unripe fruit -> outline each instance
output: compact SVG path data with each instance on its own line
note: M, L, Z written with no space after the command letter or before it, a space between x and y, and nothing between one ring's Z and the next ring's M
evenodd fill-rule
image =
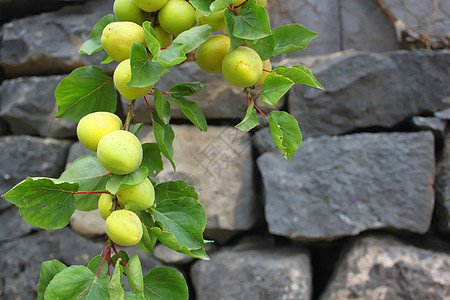
M257 85L264 84L264 82L266 78L270 73L271 69L272 71L272 66L269 60L265 60L264 62L263 60L263 70L261 75L255 84L255 86Z
M131 74L131 68L130 59L126 59L119 64L116 68L114 72L113 78L115 86L119 92L122 96L128 99L136 99L144 96L148 94L148 92L152 89L153 85L145 87L129 87L124 85L130 80Z
M149 13L145 12L135 5L133 0L115 0L113 7L114 14L119 21L128 21L133 22L140 25L149 18Z
M166 4L168 0L134 0L135 5L139 7L141 9L148 12L154 12L159 10Z
M133 202L137 204L139 210L144 210L150 207L154 202L155 195L154 188L152 184L147 177L144 181L137 185L126 188L116 193L117 199L120 204L124 206L128 203Z
M172 44L173 36L165 31L159 26L156 26L152 29L154 29L156 36L160 42L160 44L162 48L170 46Z
M103 219L105 220L110 216L111 212L113 195L105 193L104 193L100 195L98 202L98 206L99 212Z
M249 87L254 85L262 74L262 70L263 66L261 59L256 51L250 48L242 46L240 46L234 50L230 52L224 57L222 65L222 72L226 80L231 84L236 86L245 87Z
M133 22L122 21L120 22L113 22L106 25L102 33L101 41L104 49L114 60L120 62L130 57L130 52L131 46L133 41L140 41L145 47L146 45L144 35L144 31L142 27Z
M112 173L120 175L126 175L136 170L140 165L142 161L143 152L141 144L138 138L130 132L122 130L118 130L107 134L100 139L97 150L97 156L103 167Z
M185 1L173 0L169 0L165 6L159 11L158 15L158 19L161 27L168 33L173 35L177 35L191 28L196 25L195 14L195 10L189 2Z
M142 224L138 216L134 213L130 211L126 210L118 210L113 212L106 220L105 226L108 237L115 243L122 246L131 246L137 244L141 240L143 233Z
M218 31L224 28L225 28L225 22L224 13L225 9L222 10L211 14L207 16L202 15L201 11L196 10L195 15L196 20L198 24L198 25L202 25L207 24L211 26L213 32Z
M199 67L205 71L211 73L222 73L222 62L230 47L230 38L227 36L221 35L217 35L211 37L201 45L199 47L195 55L196 60Z
M97 147L100 139L105 135L113 131L119 130L123 126L121 119L116 115L112 113L106 112L94 112L82 117L77 126L77 135L80 142L87 148L92 151L97 151Z

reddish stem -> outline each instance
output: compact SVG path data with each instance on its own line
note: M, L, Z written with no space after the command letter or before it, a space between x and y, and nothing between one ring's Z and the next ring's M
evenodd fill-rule
M266 115L260 110L262 109L260 109L254 104L255 109L257 109L257 111L263 115L266 119L268 119Z
M243 2L238 5L235 5L234 8L236 8L240 7L245 4L245 3L249 1L250 0L244 0Z
M107 256L110 254L110 249L109 246L104 256L103 255L103 259L99 269L96 275L96 279L98 278L102 269L102 268Z
M114 252L117 257L117 258L121 258L120 257L115 247L114 243L112 243L112 248ZM122 260L121 261L124 265L124 266L128 268L126 263Z
M150 118L151 120L152 114L151 109L146 97L145 95L144 98L144 99L148 109L149 110Z

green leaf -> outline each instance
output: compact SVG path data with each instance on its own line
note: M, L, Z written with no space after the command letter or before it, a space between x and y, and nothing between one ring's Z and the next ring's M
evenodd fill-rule
M239 124L235 126L238 129L242 131L246 131L247 132L253 128L259 125L259 122L257 117L256 110L254 107L254 101L252 100L249 105L247 109L246 114L244 118Z
M298 124L296 118L286 112L282 111L272 111L268 116L268 120L272 137L275 143L282 153L283 157L285 157L288 162L292 156L300 146L302 142L302 135Z
M170 162L175 172L176 168L173 158L173 147L172 145L174 137L174 133L170 125L165 123L159 118L158 114L152 114L152 119L154 135L158 146L161 152Z
M106 276L108 271L108 265L106 261L102 264L103 259L104 258L100 255L97 255L90 260L87 266L88 269L91 270L92 273L96 274L100 268L101 264L102 268L99 275L101 277Z
M131 132L137 137L139 133L143 126L143 123L138 123L134 125L132 130Z
M163 75L170 72L169 68L158 63L153 61L149 57L146 49L141 42L136 41L132 43L130 54L131 74L130 80L124 85L131 87L146 87L155 84L161 77Z
M91 154L89 155L85 155L78 158L70 164L68 168L62 173L59 179L63 181L77 182L79 183L79 187L78 191L104 191L106 183L109 177L110 172L105 169L100 162L95 154ZM97 210L99 194L78 194L73 196L76 203L77 209L84 211Z
M276 28L273 32L276 42L274 51L273 55L275 56L279 55L298 51L306 48L310 41L318 36L318 33L312 31L298 24L290 24Z
M245 42L245 40L237 37L233 34L235 26L234 14L229 10L227 10L229 9L225 10L224 15L226 26L226 31L228 35L230 38L230 47L229 51L231 51L235 49L241 45Z
M142 166L136 170L131 173L126 175L122 175L112 174L106 184L106 188L111 194L115 194L119 191L131 186L139 184L147 178L149 170L146 167Z
M164 97L159 89L155 88L154 95L154 103L156 108L156 112L158 113L160 119L163 120L165 124L168 124L170 120L170 104L168 100Z
M211 12L211 11L210 7L213 2L215 2L215 0L191 0L189 1L194 8L199 11L204 15L206 16L210 14ZM231 3L232 0L230 0Z
M184 51L185 45L176 44L172 43L168 48L161 50L159 55L152 60L155 61L164 66L168 67L178 65L185 61L187 58Z
M65 118L72 121L77 122L87 114L98 111L115 112L117 101L117 94L111 77L107 76L102 69L96 66L87 66L76 69L66 78L59 83L55 91L55 95L58 107L58 113L54 116L57 118Z
M142 223L143 230L143 234L141 239L136 245L136 247L140 248L144 253L150 252L154 254L153 248L156 243L157 239L156 235L143 224Z
M169 199L176 199L182 197L189 197L198 200L198 195L194 188L183 181L179 180L177 181L169 181L161 183L155 186L155 202L157 206L164 200Z
M179 34L175 40L171 43L173 44L186 45L183 49L186 54L196 49L204 42L208 39L211 33L211 26L207 25L202 25L200 26L195 26L190 29L183 32Z
M41 266L38 285L38 292L37 299L40 300L44 300L44 294L46 289L48 285L55 275L62 271L63 270L68 267L66 265L56 260L51 260L53 261L46 261L41 264Z
M144 295L150 300L161 300L174 299L181 300L189 298L188 287L186 282L182 274L177 270L167 267L156 267L144 276Z
M259 55L263 61L270 59L272 57L275 47L275 38L273 34L263 38L251 41L248 41L248 43Z
M203 247L205 243L202 235L206 225L206 214L201 204L197 202L194 198L186 197L180 197L176 199L166 199L161 201L157 204L156 208L152 208L153 215L156 222L161 225L164 232L172 233L181 247L185 246L189 249L198 249Z
M112 261L117 265L119 263L118 259L120 258L123 262L127 263L129 261L129 257L127 253L123 250L119 250L118 252L119 256L118 258L115 254L112 256Z
M144 30L144 35L147 47L152 55L155 57L159 56L161 46L160 42L157 37L155 32L151 25L151 22L145 21L142 26Z
M275 105L289 90L294 84L294 81L288 78L277 74L272 72L265 78L264 86L261 92L261 100L271 105Z
M79 183L63 182L56 179L44 178L33 178L29 177L18 184L5 194L1 196L9 202L14 204L19 207L19 211L23 219L30 225L50 230L61 228L69 224L70 218L75 211L76 207L75 201L73 195L78 189Z
M144 287L142 269L140 261L138 255L135 254L130 258L127 264L127 268L125 269L127 276L128 282L133 291L138 295L143 295L144 291L143 289Z
M45 299L87 299L92 300L105 299L109 299L108 287L109 281L109 276L105 276L101 278L97 278L87 267L76 265L67 268L56 274L46 289L44 296Z
M143 158L141 166L142 166L146 167L149 171L149 175L153 177L157 177L156 176L159 172L163 170L163 164L161 156L161 152L157 144L155 143L144 143L143 145L142 143L143 153Z
M171 87L168 92L170 95L174 97L189 96L196 94L204 88L207 86L201 81L197 81L197 82L186 83L182 83L176 84Z
M232 0L215 0L210 6L211 13L212 12L216 12L226 8L232 3Z
M114 61L114 60L108 53L104 52L104 54L101 64L108 64Z
M263 38L272 34L268 14L265 8L256 4L256 0L250 0L242 6L239 14L233 14L234 23L234 27L232 32L233 36L246 40L254 40Z
M276 67L273 71L275 73L281 75L290 79L296 83L303 84L316 88L320 89L324 89L320 83L316 79L310 70L300 65L296 65L290 68L283 66Z
M121 284L121 280L123 275L123 269L121 265L120 264L121 260L120 258L116 264L113 275L110 282L109 281L108 289L110 297L109 299L112 300L120 300L124 299L124 290Z
M110 23L118 20L111 14L109 14L96 23L93 28L90 34L90 39L82 44L82 45L79 50L79 54L86 54L90 55L103 49L101 38L104 27Z
M125 292L124 299L125 300L147 300L144 295L137 295L131 292Z
M190 100L185 97L173 97L172 96L171 101L177 103L181 110L196 127L201 131L207 132L207 123L203 113L198 104Z

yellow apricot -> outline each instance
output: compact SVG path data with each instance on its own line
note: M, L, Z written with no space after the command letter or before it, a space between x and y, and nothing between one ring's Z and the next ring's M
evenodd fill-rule
M113 22L108 24L104 29L102 33L101 39L102 45L104 49L112 58L118 62L120 62L130 57L130 52L131 46L133 41L140 41L145 47L146 45L144 35L144 31L142 27L137 24L133 22L125 21L118 22Z
M196 25L195 14L195 10L189 2L185 1L173 0L169 0L165 6L158 12L158 20L161 27L168 33L173 35L177 35L191 28Z
M223 10L212 13L208 16L204 16L200 11L196 10L195 15L196 20L198 24L199 25L209 24L212 28L212 32L218 31L224 28L225 28L225 22L224 13L225 9L223 9Z
M119 203L124 206L128 203L133 202L137 204L139 210L144 210L150 207L154 202L155 195L154 188L152 184L147 177L144 181L137 185L126 188L116 193L117 198Z
M226 80L231 84L236 86L245 87L249 87L254 85L262 74L262 70L263 66L262 61L257 52L249 47L240 46L232 51L231 51L224 57L222 65L222 72Z
M99 212L103 219L106 220L109 216L111 213L112 203L113 195L105 193L104 193L100 195L98 202L98 206Z
M264 82L266 78L270 73L271 69L272 71L272 66L269 60L265 60L264 62L263 60L263 71L261 75L255 84L255 86L257 85L264 84Z
M100 139L105 135L113 131L119 130L123 126L121 119L116 115L112 113L108 112L94 112L82 117L77 126L77 135L80 142L87 148L92 151L97 151L97 146Z
M105 228L108 236L113 242L119 245L124 246L131 246L137 244L141 240L143 233L142 224L138 216L133 212L126 210L115 210L106 220Z
M135 5L136 5L143 10L149 12L155 12L161 9L166 4L168 0L134 0Z
M130 100L139 98L144 96L148 94L148 92L152 89L153 85L145 87L129 87L124 85L130 80L131 74L131 68L130 59L126 59L120 63L116 68L113 75L114 84L117 89L122 96Z
M222 62L230 47L230 39L228 36L220 35L210 37L207 41L200 45L196 52L195 56L198 66L205 71L211 73L222 73Z
M142 10L134 4L134 0L115 0L113 6L114 14L119 21L128 21L133 22L140 25L149 18L149 13Z

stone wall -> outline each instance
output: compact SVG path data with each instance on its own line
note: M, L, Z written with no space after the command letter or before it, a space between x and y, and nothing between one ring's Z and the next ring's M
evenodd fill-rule
M278 107L296 115L304 135L304 143L287 164L272 141L266 124L249 134L238 132L231 126L245 114L246 102L240 91L225 84L222 77L204 73L191 61L177 68L158 87L164 90L176 82L204 80L209 87L193 99L203 108L210 125L207 133L202 133L188 123L179 111L173 108L177 173L167 168L157 180L183 179L196 187L208 216L206 237L216 241L208 250L212 261L196 261L157 244L156 257L140 254L145 272L156 266L167 265L180 269L189 281L192 299L448 299L450 295L450 136L447 129L450 118L450 51L407 51L397 38L398 24L406 24L407 31L436 40L444 40L450 26L450 6L448 1L439 0L436 8L432 1L416 0L271 0L269 9L272 25L277 26L295 22L321 33L306 50L274 59L287 65L302 64L312 68L325 91L296 85ZM28 176L58 177L68 163L88 151L76 141L75 123L53 117L56 111L53 93L57 83L76 67L97 62L99 57L77 56L77 49L88 37L91 28L100 17L112 11L112 0L65 1L52 0L38 6L33 0L10 1L0 0L1 23L0 46L1 79L0 96L0 194ZM0 197L0 299L34 299L41 261L56 258L67 264L85 264L102 249L104 229L97 213L77 213L67 228L54 231L39 230L23 222L16 208ZM138 100L136 121L146 123L140 135L142 141L153 141L148 113L143 102ZM118 114L123 117L125 101L118 98ZM105 71L111 72L115 66L106 64Z

